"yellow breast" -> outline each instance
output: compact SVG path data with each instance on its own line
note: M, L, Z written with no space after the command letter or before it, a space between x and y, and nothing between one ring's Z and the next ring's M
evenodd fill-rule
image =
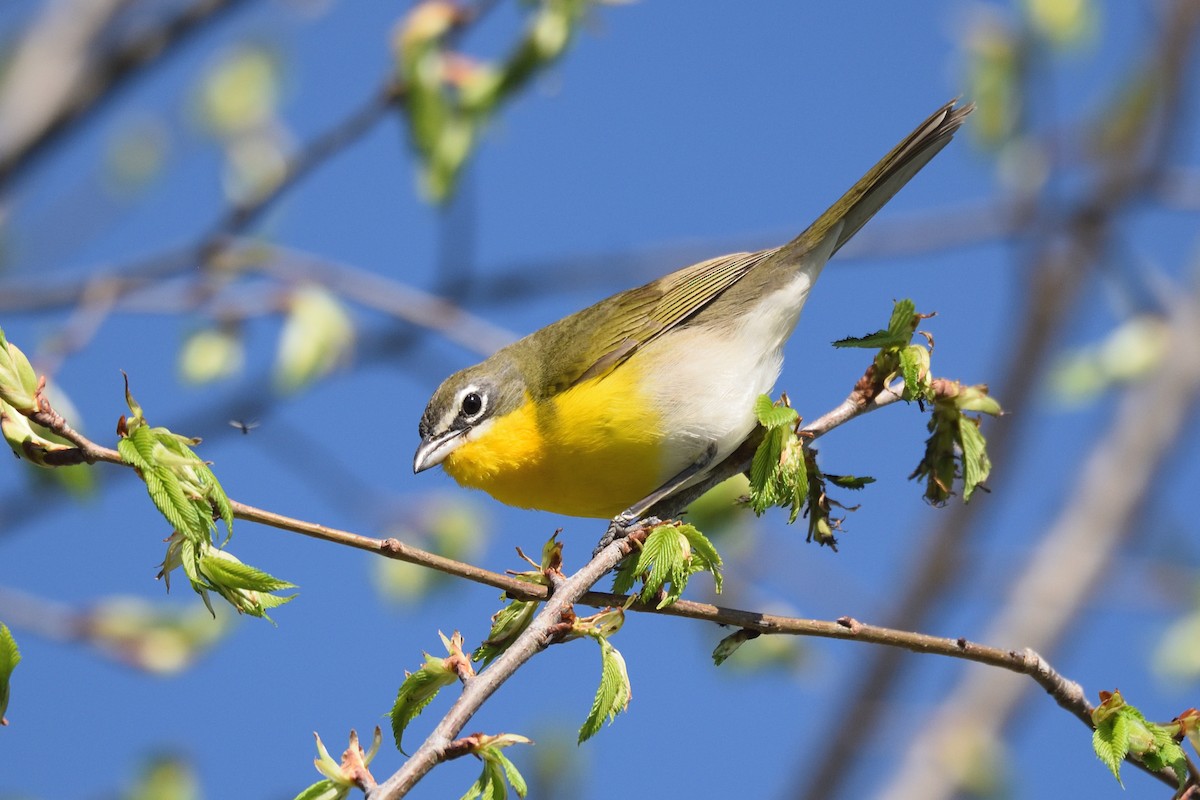
M663 436L658 413L638 387L638 370L629 362L606 376L583 383L547 401L536 403L529 400L515 411L493 420L448 456L442 466L462 485L484 490L502 502L521 507L539 509L572 516L611 518L656 489L663 480Z

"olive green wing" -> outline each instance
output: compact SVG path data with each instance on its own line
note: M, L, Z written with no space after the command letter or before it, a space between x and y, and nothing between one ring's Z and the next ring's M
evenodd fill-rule
M623 292L551 325L532 335L530 345L541 357L530 385L541 389L534 394L543 397L551 396L581 382L606 375L644 346L692 317L736 283L774 250L731 254L695 264L640 287Z

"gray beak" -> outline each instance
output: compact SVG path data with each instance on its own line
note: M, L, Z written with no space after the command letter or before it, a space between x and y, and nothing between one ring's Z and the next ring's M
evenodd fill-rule
M415 453L413 466L414 474L419 473L440 464L459 445L458 438L467 432L467 428L448 431L439 435L429 437L422 441Z

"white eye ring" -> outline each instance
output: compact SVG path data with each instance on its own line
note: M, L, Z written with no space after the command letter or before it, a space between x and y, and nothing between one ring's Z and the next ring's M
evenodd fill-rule
M467 420L475 420L482 416L487 407L487 395L476 387L472 386L464 390L460 398L459 404L461 416Z

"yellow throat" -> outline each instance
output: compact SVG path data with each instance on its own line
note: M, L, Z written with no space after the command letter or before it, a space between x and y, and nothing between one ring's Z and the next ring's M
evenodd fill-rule
M463 486L484 490L502 502L524 508L537 508L570 516L614 517L633 499L648 495L663 481L661 418L644 393L638 390L638 366L632 362L607 375L581 383L547 401L535 404L527 394L525 404L482 427L443 461L444 469Z

